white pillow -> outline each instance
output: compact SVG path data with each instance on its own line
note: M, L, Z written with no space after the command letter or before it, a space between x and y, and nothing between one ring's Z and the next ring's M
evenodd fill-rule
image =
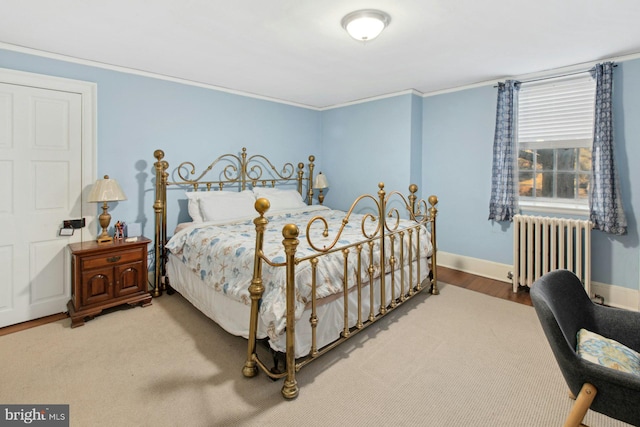
M286 190L268 187L254 187L253 190L256 198L262 197L268 199L270 203L270 212L294 209L305 207L308 205L302 200L301 194L295 190Z
M206 220L203 214L200 201L204 199L217 199L226 198L229 194L231 198L234 195L243 194L252 198L253 202L255 202L255 197L250 190L245 190L241 192L229 191L187 191L185 194L188 200L188 212L193 222L202 222Z
M200 211L199 202L199 198L206 192L196 191L189 191L184 193L188 200L188 212L193 222L203 222L203 218Z
M204 221L223 221L232 220L238 218L244 218L258 215L254 207L256 199L254 195L251 191L234 192L221 191L209 192L212 196L199 198L200 211Z

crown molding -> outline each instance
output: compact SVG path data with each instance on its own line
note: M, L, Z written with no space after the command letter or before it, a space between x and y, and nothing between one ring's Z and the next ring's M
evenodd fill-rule
M378 100L408 94L422 96L424 94L414 89L410 89L398 92L381 95L329 106L321 107L316 107L304 104L259 95L247 92L199 82L165 75L141 70L73 57L16 45L0 42L0 49L6 50L62 61L114 71L146 77L218 91L251 98L317 111L324 111Z
M67 62L135 75L198 87L261 100L313 110L319 110L319 108L307 105L251 93L185 79L165 75L141 70L89 60L59 54L11 44L0 42L0 49L6 50Z
M232 89L156 73L83 59L11 44L0 41L0 49L12 51L67 62L152 78L223 92L245 97L317 111L325 111L409 94L419 96L423 98L496 84L500 81L509 79L520 80L527 80L575 71L580 69L589 68L598 63L607 61L620 62L632 60L640 58L640 53L624 55L553 69L521 75L501 78L497 80L493 79L431 92L421 92L415 89L411 89L375 96L323 107L317 107Z
M552 69L515 76L504 77L497 80L488 80L474 83L431 92L426 92L421 96L428 97L449 93L470 89L491 85L496 85L499 81L510 80L528 80L535 79L573 72L588 69L601 62L621 62L638 59L640 58L640 52L637 53L613 57L598 60Z
M335 109L359 104L366 103L383 99L395 97L408 94L415 95L422 97L425 95L423 93L415 89L408 89L402 91L385 94L372 97L364 98L339 104L318 108L319 111L323 111Z

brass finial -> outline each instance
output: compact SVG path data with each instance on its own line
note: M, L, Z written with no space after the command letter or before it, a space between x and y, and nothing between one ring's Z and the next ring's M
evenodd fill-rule
M428 201L430 204L430 205L434 206L438 203L438 199L437 196L433 195L431 195L430 197L429 195Z
M264 198L258 198L254 204L255 209L261 216L265 214L270 207L270 203L268 199Z
M159 149L158 149L154 151L154 157L159 161L163 158L165 154L163 150Z
M285 239L294 239L298 237L299 235L299 231L298 227L294 224L287 224L283 227L282 234Z
M409 187L409 191L412 193L416 193L418 190L418 186L415 184L411 184Z

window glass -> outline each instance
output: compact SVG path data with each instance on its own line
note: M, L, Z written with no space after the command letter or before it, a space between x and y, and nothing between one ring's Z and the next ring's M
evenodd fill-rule
M591 179L591 155L595 94L595 82L587 72L574 75L522 84L518 95L516 136L518 145L518 177L519 193L521 202L535 202L537 206L564 203L587 206Z

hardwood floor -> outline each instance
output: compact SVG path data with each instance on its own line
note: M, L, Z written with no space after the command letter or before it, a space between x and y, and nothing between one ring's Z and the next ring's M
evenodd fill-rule
M519 287L518 292L514 293L512 289L512 284L479 276L439 266L438 269L438 281L461 287L518 303L532 306L531 299L529 293L529 288L525 287Z
M511 284L487 278L440 266L438 269L438 280L452 285L461 287L511 301L531 306L532 305L528 290L528 288L521 287L517 293L512 292ZM67 318L69 314L62 313L14 325L8 326L0 329L0 336L24 330L44 324L62 319Z
M60 313L40 318L33 320L12 325L0 328L0 336L2 336L17 332L52 322L69 317L67 313Z

